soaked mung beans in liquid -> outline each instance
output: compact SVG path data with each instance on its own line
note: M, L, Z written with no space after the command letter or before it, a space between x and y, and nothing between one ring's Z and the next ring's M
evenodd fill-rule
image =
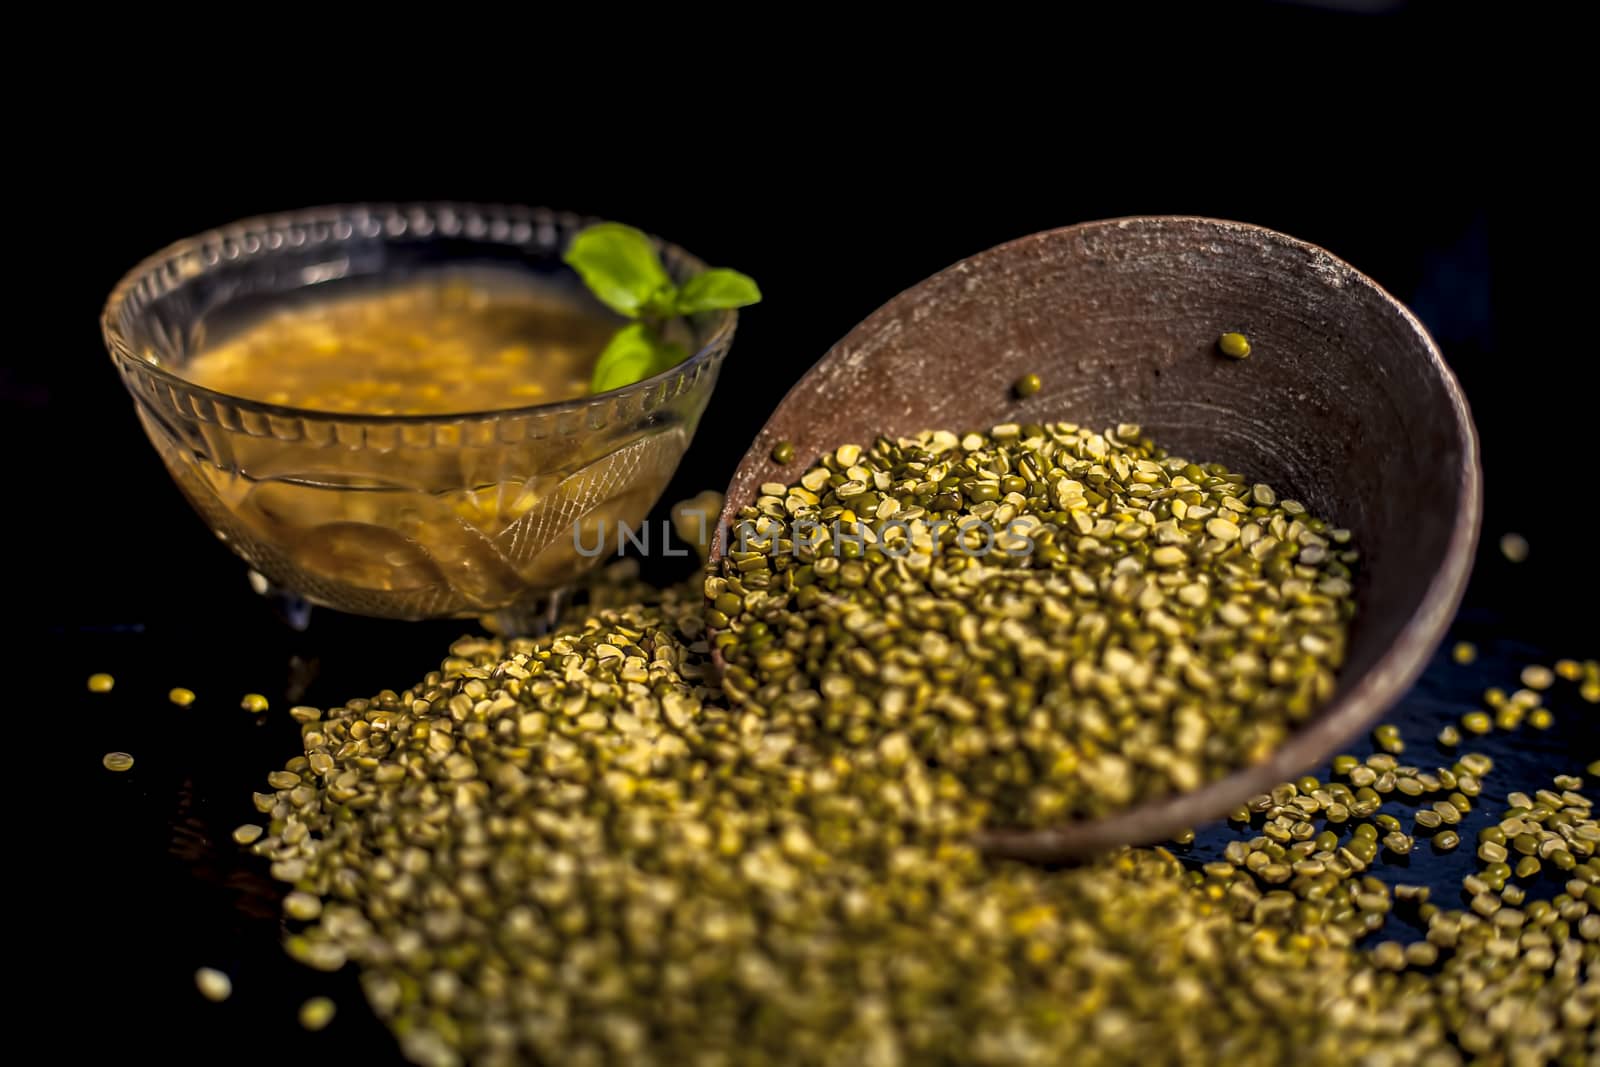
M511 527L542 504L562 513L564 496L593 496L580 513L585 544L644 513L672 474L684 431L666 419L640 430L561 427L546 413L454 421L449 415L549 405L588 396L592 367L619 320L576 288L510 270L477 268L434 272L395 282L344 281L309 287L311 295L273 296L283 306L253 317L243 311L207 324L208 338L178 371L198 385L239 397L329 414L333 417L255 421L265 432L230 436L226 464L179 466L173 472L201 509L226 508L230 539L273 547L288 578L272 577L324 601L366 601L374 613L428 615L496 610L534 590L559 586L588 567L564 518L522 534ZM356 422L364 416L441 416L436 420L406 424Z
M232 396L326 412L380 415L446 414L496 410L572 399L587 394L592 365L616 324L569 293L508 271L446 272L376 288L349 289L338 295L300 301L249 322L196 354L182 370L194 383Z

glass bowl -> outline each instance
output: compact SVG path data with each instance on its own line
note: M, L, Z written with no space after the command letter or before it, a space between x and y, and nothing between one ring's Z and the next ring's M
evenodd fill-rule
M103 336L144 428L178 486L220 539L276 587L314 603L364 615L403 618L536 614L555 592L616 551L619 524L640 524L663 491L693 436L733 337L738 316L729 310L695 317L690 359L663 374L605 394L527 407L448 415L354 415L294 408L217 393L184 379L185 363L232 323L324 287L396 280L446 268L490 267L528 272L587 299L561 255L572 235L594 220L532 207L429 204L331 206L247 220L174 244L133 269L114 289L102 315ZM657 241L663 262L676 281L706 268L677 246Z

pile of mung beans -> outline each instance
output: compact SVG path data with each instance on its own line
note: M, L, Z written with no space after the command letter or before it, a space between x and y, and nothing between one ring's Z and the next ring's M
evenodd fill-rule
M705 585L729 698L762 709L768 728L847 756L866 743L889 743L955 779L998 820L1031 826L1100 815L1157 795L1189 790L1267 756L1332 693L1353 609L1350 534L1308 514L1304 505L1225 469L1168 456L1133 424L1098 433L1069 423L997 426L989 434L939 432L836 449L790 485L767 483L730 533L726 566Z
M1069 817L1195 782L1275 741L1324 696L1341 653L1350 573L1339 533L1225 471L1169 461L1128 428L1104 436L1056 427L836 452L799 480L811 496L765 491L751 521L802 511L898 512L1035 515L1038 552L906 573L899 558L844 554L731 556L704 583L653 591L620 569L579 615L545 638L465 638L416 685L330 709L294 708L305 748L254 797L262 818L236 834L288 885L289 953L316 969L357 965L368 1000L414 1063L1259 1064L1593 1063L1600 1054L1600 824L1575 775L1509 798L1502 821L1483 834L1461 908L1373 872L1456 847L1462 814L1481 802L1490 760L1462 751L1442 767L1402 762L1403 738L1385 729L1372 757L1339 756L1327 781L1306 777L1253 798L1231 816L1238 833L1218 861L1190 868L1165 848L1125 848L1078 867L1050 869L985 858L971 836L996 818ZM1426 925L1427 938L1408 945L1374 938L1399 908ZM1593 662L1574 666L1580 687L1600 682Z

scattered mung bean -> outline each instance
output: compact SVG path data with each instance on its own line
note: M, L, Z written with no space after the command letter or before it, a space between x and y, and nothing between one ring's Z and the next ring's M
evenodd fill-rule
M336 1004L329 998L320 996L307 999L301 1006L298 1013L298 1019L301 1026L308 1031L315 1032L325 1029L332 1021L336 1014Z
M1049 648L1002 671L1005 643L1026 640L1011 623L1025 585L960 613L901 590L894 604L906 628L877 630L868 602L889 599L889 574L865 552L775 585L773 567L714 573L701 591L650 592L624 574L556 632L542 638L465 638L417 685L333 708L302 723L304 749L255 798L267 830L248 844L288 884L289 954L322 971L356 963L368 1000L413 1062L1056 1062L1064 1049L1092 1048L1107 1063L1169 1058L1176 1062L1582 1062L1598 1008L1585 980L1597 959L1600 827L1571 777L1509 803L1486 868L1472 875L1468 910L1373 875L1415 847L1390 808L1409 782L1440 798L1414 817L1447 852L1491 762L1472 752L1431 776L1386 754L1336 760L1332 780L1285 783L1244 803L1222 856L1182 863L1164 848L1125 848L1066 870L989 860L971 842L1015 787L1105 786L1106 774L1082 775L1090 745L1116 739L1112 681L1132 692L1142 658L1100 654L1096 675L1061 687L1062 699L1099 691L1100 715L1041 716ZM1572 881L1554 903L1513 883L1530 861L1551 863ZM1396 901L1428 927L1425 941L1379 939ZM799 592L822 585L847 604L820 624L798 609ZM822 468L842 485L872 454L857 450ZM1343 847L1334 828L1361 809ZM706 612L720 610L728 625L709 633ZM728 656L721 679L710 663L713 647ZM961 686L972 665L991 681Z
M194 978L197 989L205 999L215 1002L226 1001L232 994L232 981L226 973L211 967L202 967L196 970Z

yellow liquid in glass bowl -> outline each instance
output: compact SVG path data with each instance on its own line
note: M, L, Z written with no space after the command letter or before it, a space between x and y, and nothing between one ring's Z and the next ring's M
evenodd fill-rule
M415 280L322 299L307 299L258 318L192 357L182 373L195 384L234 396L326 412L378 415L451 414L515 408L585 396L595 359L617 326L614 321L581 307L569 296L510 273L484 271Z
M286 431L242 436L220 421L194 425L204 444L186 451L162 426L145 422L181 486L222 538L274 581L319 602L371 614L408 617L491 613L567 583L604 558L578 551L607 542L614 552L619 524L639 524L664 489L694 429L667 402L646 419L609 410L605 402L559 416L450 417L584 398L595 358L616 327L616 320L562 292L510 271L458 271L300 298L242 322L184 361L182 377L221 394L333 414L328 425L284 418ZM440 416L421 423L360 422L361 416Z

